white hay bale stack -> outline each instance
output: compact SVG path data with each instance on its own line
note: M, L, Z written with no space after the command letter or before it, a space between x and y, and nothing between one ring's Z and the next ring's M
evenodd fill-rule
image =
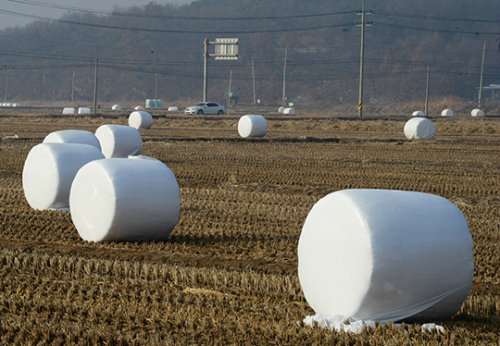
M281 106L280 108L279 106L278 112L280 113L284 113L285 107Z
M142 106L137 106L133 109L136 110L144 110L146 109Z
M101 146L102 152L106 158L126 158L130 155L139 155L142 151L142 138L138 130L132 127L123 125L102 125L97 129L95 134L99 141Z
M116 104L112 106L112 110L122 110L122 107L118 104Z
M440 320L449 318L460 309L471 288L473 276L473 244L466 220L460 210L448 200L435 195L416 192L381 190L359 190L340 191L329 194L315 204L306 219L298 244L298 275L307 301L317 314L329 316L348 316L358 320L398 321L403 320Z
M409 139L431 139L435 137L436 131L435 125L428 119L419 117L415 117L406 122L404 128L404 132L405 136Z
M285 108L285 111L284 109L283 114L296 114L295 109L290 107L289 108Z
M28 155L24 165L22 177L23 187L26 198L31 207L35 209L45 210L52 209L63 209L69 207L69 195L72 182L79 169L88 163L95 160L104 159L104 156L96 147L84 144L64 143L42 143L32 148Z
M78 110L78 114L91 114L91 109L86 107L80 107Z
M71 143L84 144L91 145L95 147L100 151L101 151L100 143L95 134L89 131L81 130L62 130L60 131L56 131L51 133L44 138L43 143Z
M425 113L421 111L416 111L412 113L412 116L417 116L422 117L420 116L425 116Z
M150 113L143 111L133 111L129 116L128 122L131 127L138 129L150 129L153 123L153 119Z
M92 162L82 168L75 178L71 188L70 199L71 216L80 236L86 241L140 241L163 240L168 238L179 220L180 210L180 192L175 176L169 168L161 162L153 158L141 159L125 159L116 158Z
M263 116L259 115L246 115L241 117L238 123L238 132L240 136L245 138L248 137L264 137L267 132L267 120Z
M76 113L76 109L72 107L65 107L63 110L63 114L74 114Z
M171 106L173 107L169 107L168 110L169 111L178 111L179 110L178 107L177 107Z
M454 112L450 109L446 109L442 111L441 116L454 116Z
M484 116L484 112L482 110L478 109L475 109L471 111L471 116L475 117L480 116Z

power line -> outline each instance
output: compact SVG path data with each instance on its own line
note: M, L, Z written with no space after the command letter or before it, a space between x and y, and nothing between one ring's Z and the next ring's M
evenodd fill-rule
M61 9L76 12L80 12L104 15L108 15L140 18L153 19L169 19L201 21L239 21L243 20L247 21L264 20L278 20L291 19L314 18L350 14L355 13L355 10L336 12L323 13L280 16L247 17L208 17L204 16L200 17L194 16L182 16L162 15L146 14L126 12L97 10L63 5L52 4L29 0L6 0L15 3L50 8Z
M299 31L310 31L331 28L335 28L351 26L354 25L351 23L337 24L303 28L278 29L264 30L251 30L231 31L209 30L195 30L191 31L187 30L157 29L141 28L133 27L113 26L101 24L79 22L61 19L53 19L45 17L4 10L0 10L0 13L17 16L46 20L66 24L77 25L105 29L122 30L135 31L178 34L244 34L267 33L292 32Z
M397 13L392 12L382 11L373 10L372 13L381 15L386 16L398 17L403 18L408 18L424 20L448 21L455 22L461 22L484 23L499 23L500 25L500 20L477 19L463 18L455 18L439 17L424 15L417 15L413 14Z
M373 22L372 21L373 25L385 27L393 27L401 29L406 29L419 31L436 32L448 33L457 34L480 35L493 35L497 36L500 35L500 31L496 32L473 31L454 30L438 29L427 28L421 27L417 27L405 25L395 24L377 22Z

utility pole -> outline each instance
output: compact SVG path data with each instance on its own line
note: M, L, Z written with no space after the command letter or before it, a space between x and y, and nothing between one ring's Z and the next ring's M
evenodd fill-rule
M208 39L205 39L204 44L204 75L203 94L203 102L207 102L207 82L208 64L208 59L209 55L208 51L209 41Z
M285 94L286 86L286 74L287 56L287 48L286 46L285 53L284 61L283 78L283 87L282 102L282 106L285 106L286 104L286 92Z
M427 79L426 88L425 105L425 109L424 111L426 117L428 114L428 103L429 95L430 71L430 67L428 64L427 69Z
M478 103L478 107L480 110L481 106L482 94L483 76L484 66L485 52L486 42L485 40L483 45L482 60L481 66L480 83L479 90Z
M158 83L158 73L156 73L155 76L155 99L157 99L157 95Z
M93 113L96 114L97 114L96 109L97 111L97 94L98 76L98 60L96 57L95 62L95 72L94 91L94 98Z
M71 98L71 102L75 101L74 100L74 96L75 80L75 71L73 71L72 86Z
M252 68L253 84L253 90L254 102L254 106L256 103L256 95L255 80L254 63L253 59L252 62Z
M7 71L6 78L6 82L5 93L4 100L7 101L8 92L8 88L9 74L9 68Z
M365 26L371 25L371 23L365 23L365 0L362 0L362 10L357 14L362 16L362 22L357 24L361 26L361 36L360 59L360 67L359 90L359 105L358 103L359 111L359 117L362 118L363 98L363 81L364 59L364 36Z
M229 84L229 88L228 92L229 94L231 93L232 77L232 70L230 70L230 75ZM228 95L229 97L231 96L229 95Z

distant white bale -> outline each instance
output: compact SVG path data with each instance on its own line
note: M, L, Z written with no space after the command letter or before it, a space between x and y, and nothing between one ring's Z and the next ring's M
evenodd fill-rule
M13 102L12 107L21 107L20 103L14 103Z
M285 111L284 109L283 114L296 114L294 108L292 108L288 107L290 108L285 108Z
M71 216L80 236L85 240L98 242L107 241L140 241L163 240L168 238L178 222L180 213L180 193L178 184L174 175L168 167L156 159L125 159L115 158L92 162L81 169L75 178L70 192L70 204Z
M78 114L91 114L91 109L86 107L80 107L78 110Z
M44 138L43 143L71 143L86 144L91 145L95 147L100 151L101 151L100 143L95 134L89 131L81 130L62 130L60 131L56 131L51 133Z
M453 116L454 114L454 112L450 109L446 109L442 111L441 116Z
M178 107L170 107L169 106L168 111L178 111L179 110Z
M11 103L6 103L6 107L12 107L13 104Z
M63 109L63 114L74 114L76 113L76 109L72 107L67 107Z
M133 111L129 116L128 122L131 127L138 129L150 129L153 123L153 119L149 112L142 111Z
M116 104L112 106L112 110L122 110L122 107L118 104Z
M263 116L259 115L246 115L241 117L238 123L238 132L240 136L245 138L248 137L264 137L267 132L267 120Z
M130 155L139 155L142 151L142 138L138 130L132 127L123 125L102 125L97 129L95 134L99 141L101 146L102 152L106 158L126 158Z
M480 116L484 116L484 112L482 110L478 109L475 109L471 111L471 116L475 116L473 117Z
M28 155L24 165L22 177L23 187L26 198L31 207L35 209L45 210L52 209L61 209L69 207L69 195L72 182L79 169L88 163L95 160L104 159L104 155L99 150L93 146L84 144L64 143L42 143L32 148Z
M416 192L381 190L359 190L340 191L329 194L315 204L306 219L298 244L298 274L306 300L317 314L329 316L348 316L358 320L398 321L403 320L436 320L447 319L459 311L471 288L473 276L473 244L466 220L460 210L448 200L435 195Z
M285 107L281 106L278 111L280 112L278 113L284 113Z
M138 110L144 110L146 109L142 106L137 106L133 109Z
M421 111L416 111L412 113L412 116L425 116L425 113Z
M404 132L405 136L409 139L431 139L435 137L436 131L435 125L429 119L419 117L415 117L406 122L404 128Z

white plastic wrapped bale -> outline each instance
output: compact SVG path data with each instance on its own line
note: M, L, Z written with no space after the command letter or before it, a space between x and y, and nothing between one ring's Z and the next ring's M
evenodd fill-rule
M484 112L482 110L478 109L475 109L471 111L471 116L475 117L480 116L484 116Z
M168 110L169 111L178 111L179 110L178 107L172 106L173 107L169 107Z
M290 108L285 108L283 112L283 114L296 114L295 110L293 109L295 108L292 108L288 107Z
M278 111L279 113L283 113L285 109L286 108L282 106L280 107L279 107Z
M67 107L63 109L63 114L74 114L76 113L76 109L72 107Z
M144 110L146 109L142 106L137 106L133 109L138 110Z
M139 155L142 151L142 138L138 130L132 127L123 125L111 125L102 125L97 129L95 134L99 141L101 146L102 152L106 158L126 158L130 155Z
M13 102L12 107L21 107L20 103L14 103Z
M100 143L95 134L89 131L81 130L62 130L60 131L56 131L51 133L44 138L43 143L71 143L86 144L91 145L95 147L100 151L101 151Z
M307 301L317 314L329 316L348 316L358 320L399 321L448 319L460 309L471 288L473 276L473 243L465 218L459 209L449 201L436 195L414 192L383 190L359 190L336 191L318 201L307 216L298 244L298 273L301 285Z
M428 119L419 117L415 117L406 122L404 129L404 133L407 138L411 140L416 139L431 139L435 137L436 131L435 125Z
M122 107L118 104L116 104L112 106L112 110L122 110Z
M180 191L175 177L172 171L160 161L151 158L131 159L123 159L118 158L92 162L82 168L74 179L70 195L70 204L71 216L81 238L85 240L98 242L107 241L140 241L163 240L170 236L179 219L180 211Z
M64 143L42 143L32 148L28 155L24 165L22 177L23 187L26 198L31 207L35 209L45 210L52 209L63 209L69 207L69 195L72 182L79 169L89 162L96 160L104 159L104 156L96 147L84 144Z
M416 111L412 113L412 116L418 116L420 117L425 116L424 112L420 111Z
M454 116L454 112L450 109L446 109L442 111L441 116Z
M153 123L153 119L150 113L143 111L133 111L129 116L128 122L131 127L138 129L150 129Z
M78 110L78 114L91 114L91 109L86 107L80 107Z
M240 136L245 138L248 137L264 137L267 132L267 120L263 116L259 115L246 115L241 117L238 123L238 132Z

